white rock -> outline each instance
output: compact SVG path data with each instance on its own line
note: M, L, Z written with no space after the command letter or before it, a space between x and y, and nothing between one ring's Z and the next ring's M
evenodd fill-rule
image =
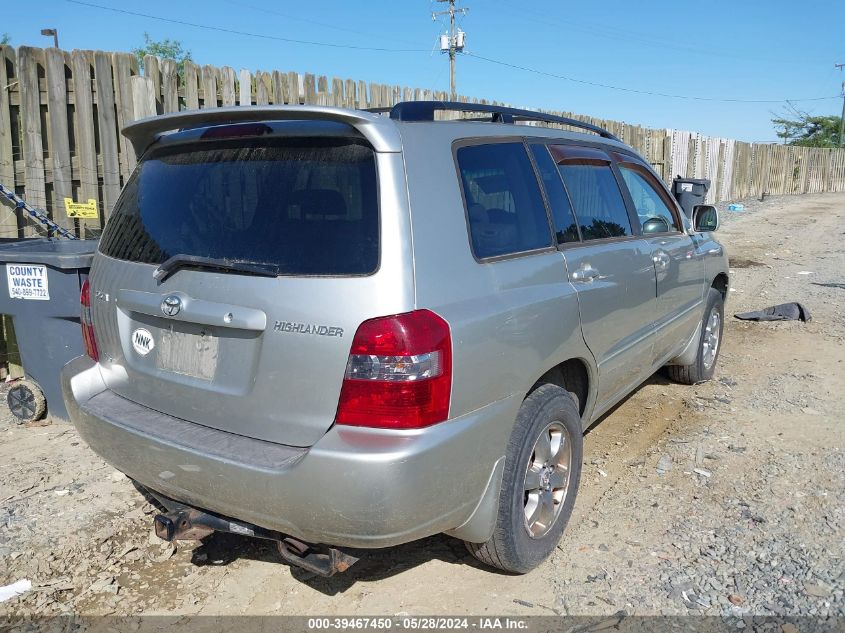
M1 587L0 588L0 603L27 592L32 589L32 584L30 580L26 579L22 579L14 583Z

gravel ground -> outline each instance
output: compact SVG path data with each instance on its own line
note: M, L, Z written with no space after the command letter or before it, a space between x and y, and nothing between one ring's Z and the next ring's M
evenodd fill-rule
M269 545L253 540L215 535L203 542L164 546L149 536L153 507L125 477L95 456L68 425L19 426L0 411L0 586L29 578L33 589L0 605L0 615L85 614L314 614L379 615L448 613L536 615L689 614L714 615L845 616L845 416L843 412L845 341L845 251L842 247L845 194L828 194L749 201L744 213L727 213L719 236L730 252L733 269L724 346L715 381L693 387L674 385L657 374L587 433L582 487L570 525L553 557L530 575L512 576L485 569L467 554L459 541L443 536L372 553L345 574L326 580L280 563ZM748 323L731 319L730 314L798 299L814 314L810 323Z

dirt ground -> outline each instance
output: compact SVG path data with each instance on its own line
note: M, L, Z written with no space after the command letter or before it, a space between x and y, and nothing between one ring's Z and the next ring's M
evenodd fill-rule
M327 580L280 563L271 545L238 537L214 536L199 544L181 543L176 551L149 537L153 508L125 477L96 457L68 425L17 427L4 412L0 421L0 586L28 578L33 589L0 604L0 615L81 614L503 614L526 615L583 614L768 614L845 615L845 415L842 410L845 376L845 193L751 201L743 213L726 213L719 237L731 254L732 275L724 343L715 380L695 387L674 385L657 374L586 434L584 472L573 518L554 556L531 574L516 577L484 568L468 555L459 541L443 536L372 553L346 573ZM798 300L811 309L813 321L763 324L735 321L732 313Z

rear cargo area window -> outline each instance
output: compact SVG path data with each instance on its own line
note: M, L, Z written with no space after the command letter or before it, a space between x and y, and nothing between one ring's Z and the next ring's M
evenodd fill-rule
M473 249L476 258L485 258L528 251L552 245L550 228L545 206L533 167L522 143L501 143L461 147L457 151L457 160L461 176Z
M284 139L243 139L212 141L158 148L145 157L124 189L102 235L100 251L107 256L140 263L159 264L177 254L271 265L282 275L365 275L377 270L379 259L379 226L378 191L374 151L362 140L343 138L296 138Z

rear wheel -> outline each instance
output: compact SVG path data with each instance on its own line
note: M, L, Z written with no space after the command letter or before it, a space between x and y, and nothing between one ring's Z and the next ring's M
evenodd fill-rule
M713 376L721 345L723 332L724 310L724 304L722 294L712 287L709 292L702 329L700 336L697 355L695 361L689 365L670 365L666 367L667 373L672 380L681 383L690 385L710 380Z
M580 477L583 441L581 422L577 405L571 394L558 385L544 384L530 394L521 405L509 444L505 464L496 525L492 537L484 543L466 543L468 550L483 563L511 572L525 573L536 567L552 553L560 538L572 512Z
M28 422L40 419L46 411L46 400L39 386L31 380L22 380L14 383L7 393L7 403L12 414L22 423Z

